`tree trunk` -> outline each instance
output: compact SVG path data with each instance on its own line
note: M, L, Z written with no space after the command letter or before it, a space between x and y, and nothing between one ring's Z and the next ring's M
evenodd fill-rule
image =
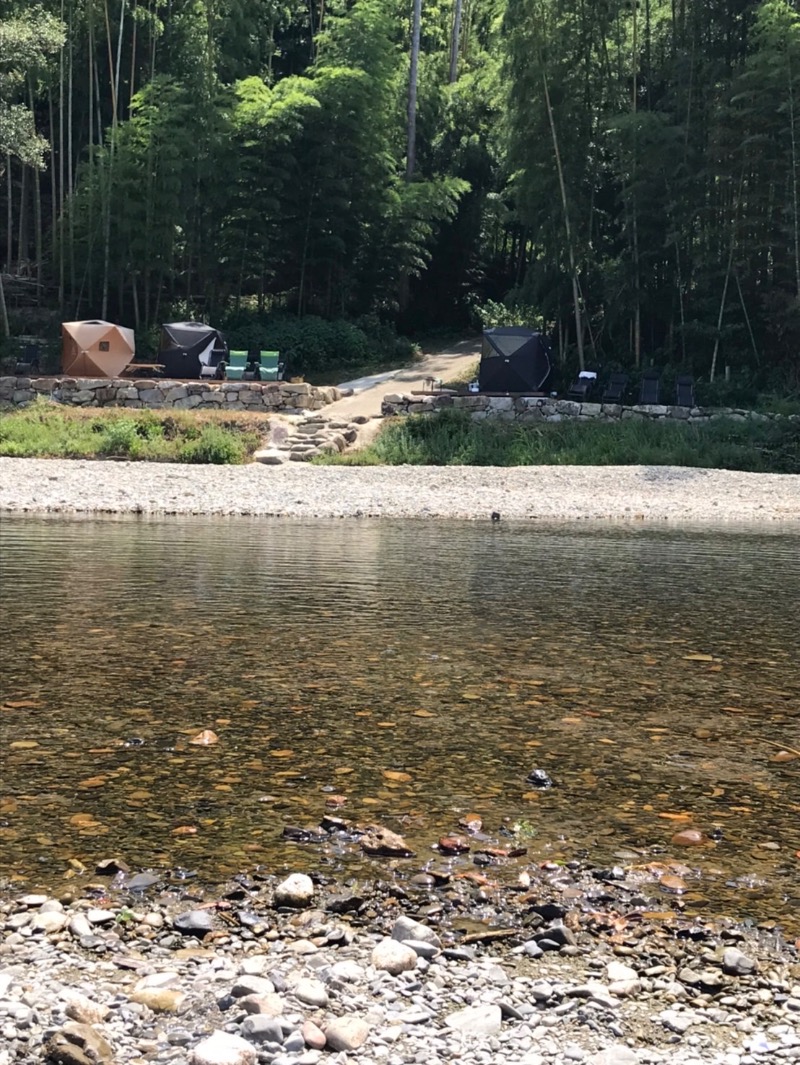
M2 322L3 334L6 338L10 338L10 331L4 289L2 274L0 270L0 321Z
M710 370L709 379L710 383L714 382L723 319L729 281L730 276L735 245L735 228L732 232L728 260L718 315L716 334Z
M798 166L794 102L793 79L790 56L787 56L788 71L789 115L791 154L792 193L793 211L793 234L796 296L800 299L800 216L798 212L798 183L797 170Z
M457 81L458 71L458 64L463 0L455 0L450 56L449 83L453 84Z
M420 46L421 16L421 0L413 0L412 35L408 99L407 161L406 178L410 179L415 171L417 91L419 50Z
M576 338L580 370L585 369L583 338L583 328L576 260L571 231L568 203L556 127L550 97L546 71L540 54L544 95L556 163L565 226L568 254L571 272Z
M12 159L10 154L7 154L6 159L7 193L7 225L6 248L6 270L11 273L11 267L13 256L13 191L12 168Z
M74 62L74 40L73 3L70 1L69 22L68 93L67 128L67 187L70 199L74 191L73 156L73 84ZM75 239L74 212L70 206L68 217L69 257L69 285L71 297L71 303L74 303L76 277L75 262Z
M64 82L65 69L64 54L64 45L62 45L59 55L59 114L58 125L59 129L58 148L58 247L59 251L58 292L59 310L63 313L65 294L65 260L63 218L65 179L65 168L64 147L65 135L64 112L65 101ZM61 22L64 23L64 0L61 0L60 11Z

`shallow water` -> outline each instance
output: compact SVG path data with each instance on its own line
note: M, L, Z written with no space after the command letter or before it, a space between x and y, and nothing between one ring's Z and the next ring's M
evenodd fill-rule
M140 519L76 520L5 517L1 524L2 676L0 683L0 876L32 885L57 885L76 865L120 854L133 866L186 868L213 882L254 865L364 872L364 860L352 846L302 847L280 839L284 825L316 825L332 792L347 797L341 815L399 830L419 853L411 871L435 856L430 845L474 810L491 836L517 822L533 859L583 857L606 864L636 864L652 882L652 861L685 879L687 904L697 910L796 923L800 891L800 760L774 761L782 746L800 748L800 666L798 659L800 536L790 533L652 531L628 526L538 528L520 524ZM670 837L689 826L715 837L702 847L681 848ZM539 793L525 783L532 767L546 768L559 786ZM214 730L220 742L206 747L188 742L202 729Z

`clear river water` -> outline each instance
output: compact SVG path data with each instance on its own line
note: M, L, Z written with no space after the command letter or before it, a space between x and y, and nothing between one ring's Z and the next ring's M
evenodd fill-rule
M417 853L410 870L441 859L430 847L473 812L492 841L524 840L528 861L583 859L637 868L646 881L683 882L685 905L698 911L799 923L800 891L800 535L788 531L654 530L627 525L535 527L523 524L186 519L66 519L5 516L0 524L2 632L0 687L0 880L11 886L54 886L113 855L141 868L189 870L214 883L260 864L275 870L325 867L337 875L386 872L386 859L366 859L352 844L301 845L282 838L285 826L317 825L333 795L343 796L340 815L400 831ZM557 786L543 791L525 782L532 768L545 769ZM700 846L682 847L674 838L685 827L703 832ZM203 729L219 742L191 743Z

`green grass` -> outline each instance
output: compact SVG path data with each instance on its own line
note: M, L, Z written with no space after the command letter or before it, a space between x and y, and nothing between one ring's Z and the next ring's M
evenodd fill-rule
M457 465L480 466L552 465L669 465L763 472L800 473L800 422L742 422L725 419L697 426L686 423L631 420L610 423L569 421L523 425L493 420L474 421L463 411L445 410L434 416L412 416L391 420L372 444L360 451L314 461L350 465Z
M106 458L151 461L217 464L237 464L247 461L261 441L265 427L265 420L255 421L253 416L212 412L100 409L73 409L42 400L25 408L0 414L0 455L17 457L78 458Z

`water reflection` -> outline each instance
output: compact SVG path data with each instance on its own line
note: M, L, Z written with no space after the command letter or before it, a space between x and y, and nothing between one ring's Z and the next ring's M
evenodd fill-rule
M5 518L1 525L3 611L0 812L0 866L37 882L57 882L71 858L91 864L113 851L135 865L189 865L212 879L260 861L281 868L320 861L280 840L284 824L315 824L331 789L347 797L346 816L379 821L403 833L425 858L433 841L472 809L495 831L507 819L527 821L534 857L588 853L608 862L623 848L685 862L700 905L764 915L788 914L798 905L800 761L773 761L782 746L800 746L800 668L797 662L797 609L800 602L800 537L787 533L681 533L621 527L540 529L510 524L223 520L61 520ZM683 851L669 841L685 824L718 834L716 845ZM531 766L545 767L560 787L540 795L524 783ZM188 741L204 727L217 732L219 744L197 748ZM343 850L325 859L352 869L355 859Z

